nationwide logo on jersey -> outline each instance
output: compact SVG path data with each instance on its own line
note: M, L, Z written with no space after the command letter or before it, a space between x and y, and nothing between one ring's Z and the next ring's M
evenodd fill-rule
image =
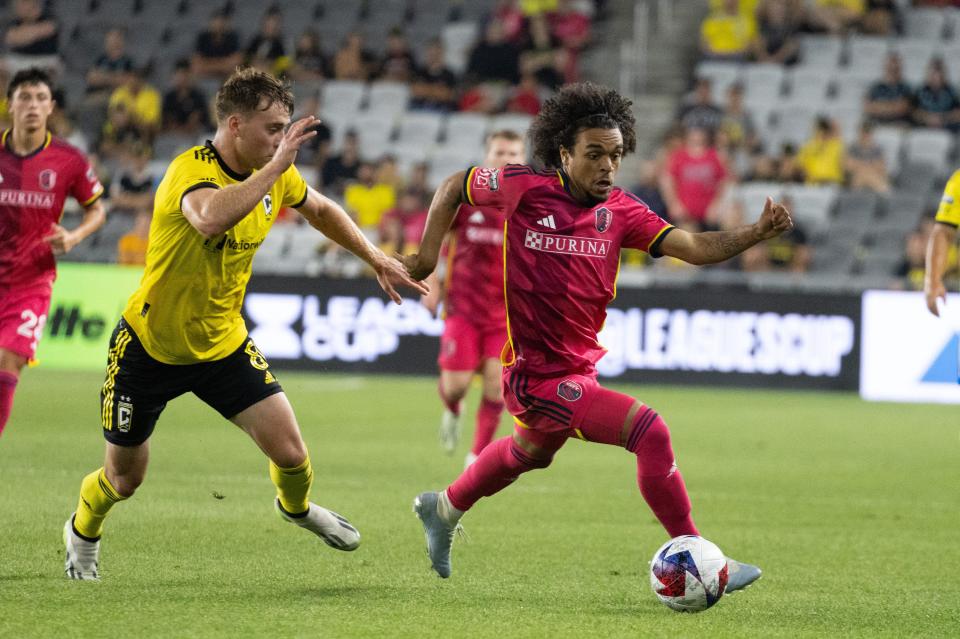
M483 168L477 168L474 175L474 181L473 188L484 189L495 191L499 190L499 169Z
M577 382L570 380L563 380L558 386L557 395L568 402L573 402L578 400L582 395L582 387Z
M596 258L605 258L609 253L611 241L601 239L559 235L543 233L527 230L525 241L526 248L543 252L555 253Z
M603 233L609 228L612 222L613 213L607 207L601 207L595 211L596 220L595 223L595 227L597 231Z
M57 175L56 172L50 169L45 169L39 173L38 180L40 187L47 191L52 190L56 182Z
M272 199L269 193L264 196L262 201L263 203L266 215L266 219L270 219L272 215Z

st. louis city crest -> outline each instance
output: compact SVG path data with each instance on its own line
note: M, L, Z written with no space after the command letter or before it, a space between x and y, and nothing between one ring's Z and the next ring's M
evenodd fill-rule
M577 382L570 380L565 380L559 383L557 391L558 396L569 402L577 401L582 395L582 387Z
M598 232L605 232L610 226L612 222L612 213L607 207L600 207L595 212L596 220L595 227Z

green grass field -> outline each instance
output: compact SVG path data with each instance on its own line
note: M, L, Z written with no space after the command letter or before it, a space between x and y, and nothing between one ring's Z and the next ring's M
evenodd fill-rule
M634 457L619 449L571 441L548 470L530 473L498 496L482 501L464 520L470 541L454 545L454 575L444 582L429 571L420 525L409 507L416 492L445 486L460 470L467 443L452 457L443 456L435 438L439 407L433 379L327 376L281 373L311 450L316 475L314 499L348 516L364 535L356 553L338 553L274 515L266 461L248 438L190 395L170 404L153 436L148 480L133 499L116 507L107 522L101 557L102 583L74 583L63 578L61 526L76 504L79 481L102 460L97 394L102 375L44 371L28 370L19 387L11 423L0 444L0 637L587 637L940 637L960 635L960 411L957 407L866 404L853 395L619 386L653 405L669 423L701 532L736 558L761 564L766 576L752 588L699 615L676 614L658 603L648 587L647 561L666 537L636 490Z

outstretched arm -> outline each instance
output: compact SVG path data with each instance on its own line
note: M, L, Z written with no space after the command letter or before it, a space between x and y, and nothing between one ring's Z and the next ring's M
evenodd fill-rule
M759 220L754 224L742 226L730 231L692 233L679 229L674 229L665 237L659 247L663 254L697 265L717 263L739 254L748 248L764 240L775 237L791 229L793 224L789 211L781 204L775 203L772 198L768 197Z
M924 291L928 309L934 316L939 316L938 299L946 301L946 289L943 282L943 275L946 270L949 248L957 239L957 229L943 223L935 224L928 241L926 257L924 285Z
M416 280L424 280L436 267L442 243L456 215L457 210L462 202L462 190L466 172L461 170L445 179L436 192L431 204L425 229L421 241L418 253L403 257L403 263L411 277Z
M410 278L399 261L386 255L369 241L356 224L339 204L308 187L307 199L298 210L311 225L336 243L345 248L371 266L376 273L380 285L395 303L401 303L401 297L395 289L395 285L403 285L413 289L422 295L429 293L427 286Z

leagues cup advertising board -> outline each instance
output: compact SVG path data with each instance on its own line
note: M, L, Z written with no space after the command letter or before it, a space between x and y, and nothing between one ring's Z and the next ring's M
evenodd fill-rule
M53 293L37 355L40 366L57 369L88 370L103 369L106 365L109 339L129 296L138 287L143 268L101 264L82 264L62 262L58 265L58 276L53 288Z
M887 401L960 403L960 360L960 294L949 294L939 318L928 312L923 293L887 291L869 291L863 294L863 326L860 393L864 399Z

